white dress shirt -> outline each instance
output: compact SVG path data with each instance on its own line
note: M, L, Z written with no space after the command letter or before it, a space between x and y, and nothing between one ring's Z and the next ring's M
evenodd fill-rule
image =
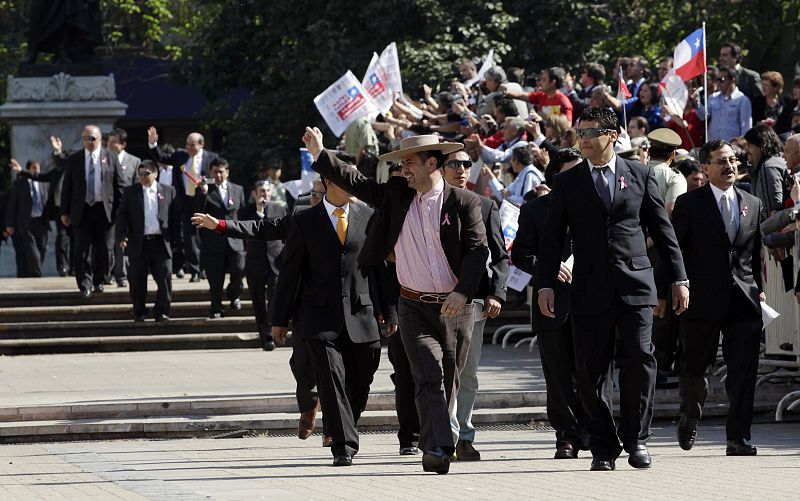
M221 184L217 186L221 198L223 203L223 205L226 209L228 206L228 190L227 181L226 181Z
M739 206L737 197L733 185L724 191L710 183L709 183L715 198L717 206L722 214L721 198L723 193L725 193L730 201L731 210L736 227L738 232L740 217Z
M610 169L604 173L608 182L611 200L613 202L617 186L617 182L615 173L616 159L616 155L613 154L609 162L605 165ZM598 168L603 167L603 165L594 165L591 160L587 159L587 162L589 166L592 177L594 183L596 183L599 172Z
M102 201L102 172L99 155L101 150L99 148L92 152L85 150L85 178L88 182L89 176L89 169L90 165L94 166L94 199L95 203ZM90 155L92 158L92 163L90 164ZM87 194L88 196L88 189Z
M144 235L161 234L160 224L158 220L158 202L157 183L152 183L149 187L143 186L144 220Z
M160 165L159 166L158 182L163 185L172 186L173 168L170 164L165 166Z
M333 213L338 207L334 205L329 202L326 195L323 199L323 203L330 220L333 227L334 231L337 231L338 220L338 216L334 215ZM349 203L347 203L341 207L345 213L345 220L349 223Z

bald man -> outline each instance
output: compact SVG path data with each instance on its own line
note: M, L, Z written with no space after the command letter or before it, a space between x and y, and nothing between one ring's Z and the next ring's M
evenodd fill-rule
M784 158L785 158L788 170L793 173L797 171L800 166L800 134L794 134L787 139L784 146Z
M173 257L176 261L175 268L190 274L190 282L199 282L204 274L201 270L200 261L200 245L197 233L191 222L191 218L194 212L195 193L199 182L211 176L211 162L218 158L217 154L204 149L204 137L200 133L194 132L190 133L186 139L185 149L179 149L171 154L163 153L158 146L159 137L155 127L149 127L148 132L148 143L152 159L156 162L173 166L172 184L176 191L176 201L181 212L181 220L183 243Z
M76 243L75 260L75 277L82 297L88 299L94 293L103 292L104 282L109 276L113 253L113 224L116 210L124 187L119 175L120 168L117 156L101 146L102 134L96 125L87 125L82 132L83 149L68 156L62 151L54 151L55 159L65 167L61 195L60 218L63 225L73 228ZM94 250L94 259L90 258Z

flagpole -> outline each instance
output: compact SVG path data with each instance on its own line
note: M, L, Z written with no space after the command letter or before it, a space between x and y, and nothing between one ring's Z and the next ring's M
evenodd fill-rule
M624 124L622 128L627 132L627 127L628 123L627 119L626 108L624 100L625 97L623 93L622 109L623 113L623 122ZM617 86L621 86L622 78L622 71L621 66L619 66L618 73L618 82L620 82ZM618 93L619 95L619 91L618 89Z
M707 77L708 79L707 60L706 35L706 23L704 22L702 23L703 35L703 41L704 63L705 72L704 73L704 102L705 111L704 115L705 135L705 140L708 141L708 112L709 114L708 105L708 84Z

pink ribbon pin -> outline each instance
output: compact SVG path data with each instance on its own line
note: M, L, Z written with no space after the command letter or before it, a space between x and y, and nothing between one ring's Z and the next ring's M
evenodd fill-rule
M620 188L621 190L627 188L628 185L624 177L625 176L620 176L619 180Z
M231 206L233 205L233 200L231 199L228 200L228 205Z
M447 225L449 226L451 224L449 218L449 214L447 213L445 213L443 221L441 224L443 225Z
M162 194L161 193L157 193L157 198L160 200L164 200L164 198Z
M747 216L748 211L748 207L746 206L745 206L741 208L740 212L740 216Z

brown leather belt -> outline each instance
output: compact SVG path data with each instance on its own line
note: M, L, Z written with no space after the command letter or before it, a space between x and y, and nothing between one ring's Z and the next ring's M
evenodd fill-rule
M443 304L446 300L450 293L433 293L421 292L406 288L402 286L400 288L400 296L418 302L436 304Z

